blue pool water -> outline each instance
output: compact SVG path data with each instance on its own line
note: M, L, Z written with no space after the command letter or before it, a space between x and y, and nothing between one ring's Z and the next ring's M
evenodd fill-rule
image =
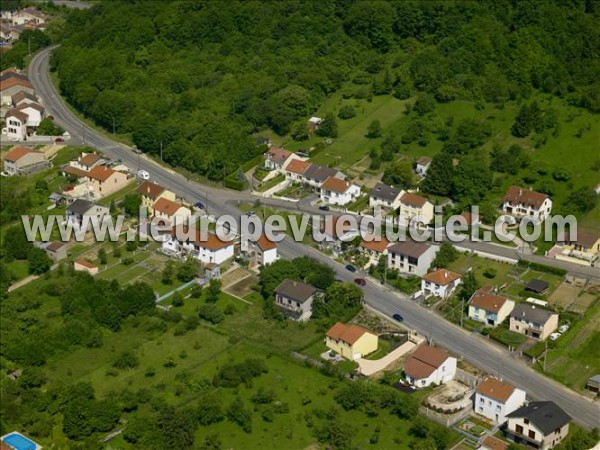
M3 437L2 441L11 446L17 450L36 450L37 446L36 443L17 433L13 433Z

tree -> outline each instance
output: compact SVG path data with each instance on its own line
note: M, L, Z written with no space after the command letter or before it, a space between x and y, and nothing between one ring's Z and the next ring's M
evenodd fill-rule
M441 152L435 155L427 172L427 175L422 184L423 191L428 193L445 196L450 194L452 187L451 181L454 177L454 172L453 157L449 154Z
M184 304L184 298L180 291L175 291L172 295L172 300L171 302L172 306L177 307L182 307Z
M434 259L431 266L438 268L447 268L452 262L456 260L458 256L458 252L453 245L447 242L443 242L441 246Z
M367 131L367 137L371 139L377 138L381 136L382 132L382 128L381 123L379 120L373 120L369 125Z
M32 244L28 241L23 228L18 224L7 229L3 234L5 236L10 236L10 238L4 238L2 243L5 255L9 261L13 259L24 260L28 258L29 253L32 248Z
M203 426L208 426L220 422L224 417L222 409L222 404L221 397L216 393L210 393L203 397L196 411L196 415L198 423Z
M200 318L205 320L211 323L216 325L224 320L224 315L220 308L213 304L202 304L198 309L198 313Z
M291 279L300 280L300 274L298 268L294 262L289 260L280 259L262 269L259 275L262 296L266 298L272 294L280 283L285 279Z
M217 433L213 433L206 436L200 448L202 450L221 450L222 448L222 443Z
M40 275L49 271L52 265L52 260L49 258L44 250L38 248L32 247L28 253L27 257L28 261L28 270L30 274L35 275Z
M197 276L198 272L198 267L196 261L190 256L186 261L179 266L177 270L177 277L179 281L184 282L188 282L192 280Z
M125 245L125 247L126 251L130 252L134 252L137 249L138 245L138 244L136 240L128 240Z
M434 98L431 94L423 93L418 96L413 107L413 109L419 116L423 116L428 113L434 111L436 102Z
M50 117L45 117L40 123L36 132L40 136L61 136L64 132L64 130L54 124Z
M210 280L209 285L207 289L206 302L214 304L218 301L221 290L222 284L221 280L215 279L214 278Z
M247 434L251 433L252 429L252 416L250 411L245 406L241 398L240 397L236 397L229 407L227 411L227 418L232 422L236 424L242 428Z
M165 442L169 448L192 448L194 441L194 434L196 427L193 418L193 414L188 411L182 410L175 410L173 407L165 406L161 410L157 425L164 437Z
M345 105L340 108L340 109L338 113L338 117L343 120L347 120L356 116L356 113L355 108L349 105Z
M479 284L475 277L475 276L472 270L466 273L462 278L462 282L460 286L459 293L459 298L464 301L466 301L471 298L471 297L479 288Z
M492 174L486 159L476 155L462 157L452 177L452 191L451 189L452 198L460 202L471 204L478 204L486 195L492 182Z
M140 211L141 204L141 196L136 193L132 193L134 194L129 194L124 197L123 202L123 206L126 214L131 217L135 217L139 215Z
M352 317L358 313L362 308L364 300L364 294L362 290L352 283L336 283L328 287L324 295L318 295L313 302L313 318L321 320L326 323L330 322L334 319L339 320Z
M382 182L399 189L409 189L415 186L414 178L414 174L412 166L407 160L397 160L385 170L382 178Z
M302 141L306 140L310 138L310 134L309 130L308 125L305 121L301 121L294 125L291 134L292 139L296 141Z
M316 135L324 137L336 138L338 135L337 122L334 115L330 113L325 116L325 117L316 130Z
M100 264L105 265L107 264L107 254L106 250L102 247L101 247L98 252L98 256L100 263Z
M168 260L163 268L161 280L162 284L169 285L171 285L173 281L173 277L175 276L175 269L173 261L169 260L169 262Z
M139 366L139 360L135 353L131 351L127 351L122 353L121 353L117 359L113 364L113 366L119 369L127 370L128 369L132 369Z
M537 102L533 101L530 105L523 104L519 110L511 129L512 134L517 137L526 137L535 129L543 129L543 119L542 112Z

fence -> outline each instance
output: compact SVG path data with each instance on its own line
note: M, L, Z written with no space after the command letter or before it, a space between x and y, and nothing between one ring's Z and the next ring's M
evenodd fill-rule
M443 414L436 412L431 409L424 406L419 407L419 413L440 424L447 427L452 427L466 417L471 413L471 408L466 408L456 413L452 414Z
M466 372L465 371L461 369L457 369L455 377L455 380L471 388L475 388L479 382L479 377L476 376Z

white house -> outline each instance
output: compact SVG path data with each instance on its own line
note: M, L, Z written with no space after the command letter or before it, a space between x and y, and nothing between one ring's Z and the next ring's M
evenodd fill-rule
M189 255L206 264L210 263L221 264L234 256L234 241L224 241L218 238L216 234L209 232L202 236L199 230L188 229L187 227L174 227L170 238L162 242L162 249L167 253L173 253L183 257Z
M428 169L429 169L430 165L431 165L432 159L426 156L423 156L418 159L416 163L415 170L416 174L420 175L421 177L425 177Z
M361 195L361 191L360 186L338 178L332 177L328 177L320 188L320 195L321 201L329 204L342 206L352 202Z
M254 244L255 253L257 262L263 266L266 266L278 260L278 247L277 243L269 240L265 233L258 238Z
M39 168L48 167L49 162L46 159L44 153L35 151L33 149L25 147L13 147L9 152L2 156L3 170L11 175L15 175L32 172Z
M540 450L547 450L555 447L569 434L569 424L572 418L552 401L534 401L526 405L507 415L508 421L506 432L508 438L528 448L534 448Z
M457 359L451 356L443 350L429 346L421 346L414 352L406 363L404 369L407 382L412 385L418 388L423 388L435 383L441 385L455 378L457 366Z
M385 236L378 236L370 234L364 236L359 245L359 250L369 257L369 261L367 264L367 266L378 263L380 257L383 256L387 257L388 252L387 249L389 247L390 243Z
M449 298L461 282L461 275L442 268L430 273L425 274L422 278L421 283L421 291L425 297L434 296L444 299Z
M434 219L434 205L423 197L412 193L405 192L400 199L399 218L400 223L408 226L413 219L425 225L429 224Z
M13 109L14 111L18 111L23 113L27 115L28 117L25 125L29 128L36 129L40 124L45 114L45 108L41 105L37 103L23 103Z
M489 288L481 288L473 294L469 302L468 316L473 320L483 323L490 326L495 327L503 322L510 314L515 306L515 302L504 297L493 294L489 291Z
M192 213L190 209L180 204L166 198L161 197L154 203L153 208L154 217L163 220L168 223L173 224L184 224L190 217Z
M511 186L504 196L502 207L502 211L507 214L520 218L527 217L539 219L541 221L545 220L550 215L552 208L552 201L548 195L531 190L515 186Z
M485 376L476 388L474 400L474 411L478 414L483 416L491 420L497 424L502 424L507 420L506 416L521 407L526 403L526 392L500 380L491 376Z
M394 210L400 206L400 199L405 192L405 191L379 182L370 192L369 201L369 205L372 209L377 206Z
M286 179L295 182L305 182L304 174L312 164L310 162L297 159L292 159L287 165L285 171L284 170Z
M348 242L360 236L360 231L356 228L351 226L350 222L342 221L339 217L331 216L322 216L318 224L320 234L322 234L322 239L320 243L321 248L327 249L331 250L334 254L339 255L342 251L342 245L344 242ZM313 223L313 227L318 225Z
M265 163L265 167L279 172L283 172L286 168L289 163L293 160L300 160L300 157L294 153L282 148L276 147L271 147L268 151L264 153Z
M345 175L341 172L336 169L316 164L311 164L305 171L302 176L302 181L305 183L317 188L320 188L323 183L330 177L342 179L345 179Z
M26 140L27 134L27 128L28 114L13 109L8 111L5 118L6 128L3 130L7 136L9 141L22 141Z
M78 230L82 228L82 226L88 226L87 231L91 231L92 222L96 220L100 223L104 217L110 214L109 208L101 205L94 204L93 202L83 199L75 199L66 209L66 222L73 228Z
M286 279L275 289L275 305L281 309L285 316L297 321L306 321L312 316L312 306L315 294L318 292L318 289L308 284L299 281Z
M388 256L387 265L389 269L395 269L402 273L419 276L424 276L430 267L437 252L439 247L430 245L424 242L419 242L408 240L396 243L388 247Z

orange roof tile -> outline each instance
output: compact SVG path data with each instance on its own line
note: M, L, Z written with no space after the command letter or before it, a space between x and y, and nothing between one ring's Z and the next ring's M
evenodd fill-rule
M234 245L234 241L226 241L222 240L214 233L210 232L206 233L205 239L200 239L203 237L198 229L193 231L192 236L191 242L192 241L199 246L205 248L209 250L214 251ZM172 229L172 236L177 237L177 234L180 234L181 238L187 235L189 228L186 226L177 226Z
M183 205L167 199L165 198L160 198L154 203L153 207L154 211L171 216L175 214L180 208L183 208Z
M286 171L302 175L311 165L311 163L307 161L305 161L294 159L288 165L286 169Z
M272 147L264 154L267 158L279 164L282 164L291 156L292 152L282 148L276 147Z
M0 89L1 90L9 89L10 88L14 86L21 86L26 87L33 90L33 86L29 80L24 79L14 76L8 78L1 82Z
M506 298L493 294L487 290L482 288L475 292L472 297L470 303L472 306L480 308L490 312L498 312L502 307L506 301Z
M270 250L276 248L277 248L277 243L270 240L269 239L265 234L263 234L257 239L256 243L263 251Z
M26 147L14 147L7 153L1 159L12 162L16 162L24 156L31 153L40 153Z
M539 209L547 198L549 198L548 195L541 193L528 189L523 188L516 186L511 186L504 196L504 201L507 202L508 201L514 204L519 204L530 205L537 209Z
M79 159L80 164L87 166L90 166L97 162L97 161L101 159L101 156L95 153L89 153Z
M427 199L418 195L406 192L400 199L401 203L411 206L416 207L422 207L426 204L427 200Z
M450 356L448 353L438 348L427 346L421 346L412 354L410 359L407 362L404 369L406 374L417 379L425 378L429 376L443 364Z
M102 182L107 180L111 176L116 172L106 166L96 166L90 170L86 175L91 179L97 180Z
M360 247L369 250L381 253L388 247L390 243L385 236L378 236L371 234L365 236L360 243Z
M427 274L422 277L423 280L428 281L440 286L445 286L461 278L461 275L442 268L435 271Z
M365 333L369 333L368 329L352 324L348 325L338 322L327 331L327 337L337 340L340 340L350 345L352 345L362 337Z
M165 188L161 186L156 183L148 181L144 181L137 187L137 192L144 196L152 198L156 198L162 194L165 190Z
M321 188L330 190L335 192L342 193L346 192L353 184L349 182L335 177L328 177L322 185Z
M75 260L75 264L76 263L85 267L90 268L97 268L97 266L89 261L84 259L80 259L82 258Z
M486 376L479 384L476 389L476 392L487 397L503 402L506 402L511 396L515 389L513 386L498 379L490 376Z

